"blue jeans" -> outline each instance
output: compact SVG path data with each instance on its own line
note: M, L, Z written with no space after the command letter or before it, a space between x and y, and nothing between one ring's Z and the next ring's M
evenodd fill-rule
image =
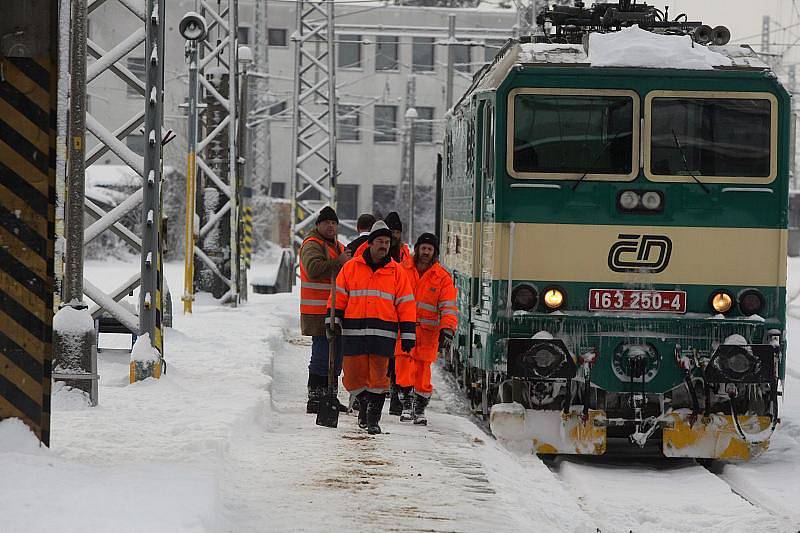
M325 335L320 336L312 336L312 348L311 357L309 365L309 372L316 375L328 377L329 353L329 341ZM336 347L335 372L337 376L341 375L343 356L341 342L341 336L338 336L335 341Z

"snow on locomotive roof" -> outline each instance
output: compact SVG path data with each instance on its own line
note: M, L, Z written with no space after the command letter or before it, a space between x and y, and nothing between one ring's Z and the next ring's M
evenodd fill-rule
M704 46L695 43L690 36L661 35L633 26L616 32L603 34L594 33L589 36L589 50L588 59L591 66L602 67L631 67L668 69L711 70L717 67L730 67L732 63L731 59Z

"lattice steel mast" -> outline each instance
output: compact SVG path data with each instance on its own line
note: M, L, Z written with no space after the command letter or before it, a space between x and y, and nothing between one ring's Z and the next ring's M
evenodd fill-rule
M82 243L67 242L67 247L85 245L109 231L115 234L141 255L140 269L132 274L125 283L110 293L106 293L88 279L83 279L83 291L95 304L90 310L94 318L105 312L138 336L148 335L152 346L158 352L158 359L140 367L140 372L135 375L132 367L131 380L160 375L163 350L161 317L162 309L163 276L161 269L161 206L163 98L164 18L164 0L149 0L135 3L129 0L117 1L142 24L107 51L87 36L85 49L96 60L86 68L86 87L90 85L104 73L111 72L124 82L132 91L142 97L142 107L120 126L113 128L104 124L105 117L85 113L85 127L99 142L85 153L85 166L89 167L111 151L141 178L142 186L126 199L108 212L88 198L84 198L85 213L96 220L85 228ZM124 58L143 45L145 49L146 81L142 81L127 68ZM145 130L145 157L139 156L125 144L125 138L141 129ZM124 216L141 209L142 219L142 234L138 235L120 223ZM141 288L138 316L119 303L130 291ZM97 9L108 4L110 0L92 0L87 7L89 22ZM82 264L66 263L67 276L82 271ZM78 254L79 259L70 259L71 263L82 262L82 254Z
M208 24L207 36L200 44L199 79L206 107L204 120L205 128L197 147L197 212L200 218L199 236L193 251L196 266L194 280L197 290L208 292L222 301L237 305L240 291L245 289L239 287L239 203L240 187L237 171L238 48L237 44L238 22L238 2L234 0L217 0L214 6L211 1L201 0L200 12Z
M295 73L293 97L292 146L292 173L290 177L292 206L292 239L298 247L309 225L313 224L319 210L327 203L335 207L335 193L337 172L336 161L336 109L334 0L299 0L296 5L296 30L292 37L295 47Z

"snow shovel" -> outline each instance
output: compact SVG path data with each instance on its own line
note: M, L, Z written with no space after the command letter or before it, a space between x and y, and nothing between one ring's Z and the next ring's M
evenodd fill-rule
M329 340L328 373L328 393L324 398L320 399L316 422L317 425L333 428L337 428L339 415L339 405L336 393L337 377L335 374L336 346L336 325L335 321L336 301L336 275L333 273L332 278L330 319L332 331Z

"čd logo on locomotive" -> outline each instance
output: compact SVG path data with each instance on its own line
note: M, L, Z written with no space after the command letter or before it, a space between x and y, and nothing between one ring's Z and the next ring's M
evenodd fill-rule
M628 272L660 273L664 271L668 266L672 250L672 240L665 235L656 235L618 234L618 240L610 248L608 256L608 266L612 271L621 273Z

